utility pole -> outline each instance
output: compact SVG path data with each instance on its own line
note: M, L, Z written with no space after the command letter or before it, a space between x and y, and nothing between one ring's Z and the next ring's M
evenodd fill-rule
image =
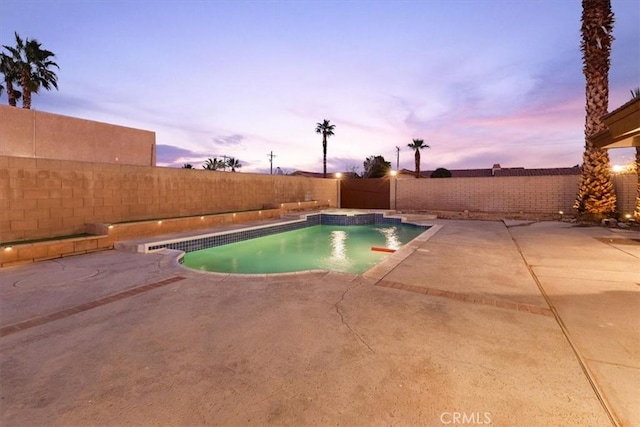
M397 154L396 171L399 171L399 157L400 147L396 146Z
M268 155L267 153L267 157L269 157L270 165L270 174L273 174L273 158L277 156L273 154L273 151L271 151Z

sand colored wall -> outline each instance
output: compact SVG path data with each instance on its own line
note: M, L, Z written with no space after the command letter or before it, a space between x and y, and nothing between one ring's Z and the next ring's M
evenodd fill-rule
M44 159L54 159L121 164L154 166L156 160L154 132L32 110L0 105L0 155Z
M578 189L579 176L530 176L526 177L499 177L420 179L402 179L397 181L397 207L402 210L426 210L495 212L556 213L561 210L568 212L573 212L572 208ZM393 194L390 206L394 206Z
M543 176L497 177L427 179L399 179L397 185L397 210L428 210L484 212L533 213L556 213L561 210L567 213L574 213L573 206L577 193L580 176ZM632 213L635 207L637 174L614 175L614 183L621 214ZM391 184L391 205L393 209L395 185Z
M0 156L0 242L45 238L85 232L86 223L113 223L148 219L200 215L278 207L280 203L316 200L332 207L336 206L337 180L298 177L151 167Z
M327 208L327 202L317 201L293 202L279 204L277 208L254 211L174 218L169 219L128 222L111 225L100 223L88 224L87 231L93 235L49 239L42 241L34 241L0 247L0 268L21 264L98 251L111 249L115 247L121 250L134 250L138 248L125 242L133 239L196 230L205 230L235 224L244 224L278 218L286 213Z

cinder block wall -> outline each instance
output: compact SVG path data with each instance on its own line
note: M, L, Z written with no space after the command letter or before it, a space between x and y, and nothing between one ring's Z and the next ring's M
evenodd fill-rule
M496 212L555 213L561 210L570 213L578 190L579 176L529 176L525 177L492 177L425 179L405 179L397 181L397 205L399 210L424 210ZM393 199L390 206L394 206Z
M0 105L0 155L37 158L136 165L156 166L155 132L110 124L33 110Z
M0 242L17 241L82 233L88 223L112 223L137 220L220 213L224 212L262 209L279 203L318 200L336 207L337 183L335 179L315 179L300 177L179 169L0 156Z

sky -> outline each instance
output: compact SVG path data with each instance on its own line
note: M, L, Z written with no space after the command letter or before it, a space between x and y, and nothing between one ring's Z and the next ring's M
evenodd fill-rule
M188 162L198 169L207 158L235 157L242 163L242 172L270 173L269 153L273 153L273 167L288 173L297 170L322 172L322 137L314 132L317 123L327 118L335 127L335 135L328 139L327 172L362 170L362 163L368 156L383 155L395 168L399 146L400 168L414 170L414 154L407 146L416 137L431 147L422 151L421 170L487 168L498 162L504 167L548 168L573 166L583 161L585 88L580 49L581 0L324 0L256 1L180 0L2 0L0 19L0 45L14 45L14 31L22 37L36 39L56 56L59 91L41 92L33 98L33 109L148 130L156 132L157 166L181 167ZM615 21L611 62L609 111L630 100L630 90L640 86L640 2L636 0L611 0ZM612 164L630 163L636 151L632 149L611 150Z

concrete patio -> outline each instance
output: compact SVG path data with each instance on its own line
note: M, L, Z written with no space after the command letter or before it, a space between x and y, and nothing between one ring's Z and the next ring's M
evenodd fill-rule
M0 269L0 423L4 426L49 425L420 425L479 424L531 426L640 425L640 233L556 222L476 221L429 220L443 227L397 262L387 262L363 275L323 272L251 277L202 273L179 266L172 251L148 255L108 251Z

